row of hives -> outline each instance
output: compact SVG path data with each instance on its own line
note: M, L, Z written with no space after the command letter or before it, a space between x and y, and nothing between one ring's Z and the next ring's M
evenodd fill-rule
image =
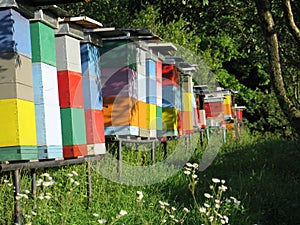
M193 93L192 73L197 68L176 57L167 56L171 52L176 51L176 47L169 43L164 43L148 29L125 29L103 28L101 23L86 17L66 17L65 12L53 6L40 8L28 6L25 10L13 1L0 4L0 136L0 161L10 161L61 158L68 158L105 153L105 137L118 136L132 136L146 138L174 137L193 133L195 129L203 128L207 125L219 126L223 120L226 113L233 117L230 99L203 97L203 88L194 87L199 92ZM230 105L225 114L226 103ZM210 124L206 125L206 117Z

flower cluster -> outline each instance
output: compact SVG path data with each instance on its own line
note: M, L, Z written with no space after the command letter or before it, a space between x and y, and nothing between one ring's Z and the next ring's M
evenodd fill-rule
M76 180L74 180L76 179L74 178L79 176L77 172L76 171L72 171L72 172L67 174L67 175L69 178L70 182L76 184L74 185L78 186L81 184Z
M228 224L229 222L229 212L233 210L234 210L232 206L227 203L235 202L234 204L240 203L236 198L232 197L229 199L225 199L224 201L224 195L223 197L224 192L228 189L225 185L226 181L216 178L212 178L213 183L210 187L211 193L204 193L205 201L205 203L199 209L200 214L202 219L207 223L204 224Z
M189 183L188 187L191 192L194 199L195 201L195 188L199 180L199 179L197 174L199 166L197 163L186 163L186 166L184 168L184 174L185 174L191 179Z
M165 213L165 214L162 220L162 223L167 223L168 221L168 224L180 223L183 224L184 222L184 220L182 219L177 219L174 214L177 209L169 204L169 203L163 201L159 201L160 207ZM185 213L187 213L190 211L186 208L184 208Z

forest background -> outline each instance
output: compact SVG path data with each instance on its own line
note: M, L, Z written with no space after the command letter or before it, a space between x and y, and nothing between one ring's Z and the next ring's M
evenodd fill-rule
M86 15L102 23L106 26L112 26L118 28L148 28L163 39L188 49L199 56L207 64L220 86L239 91L235 103L248 107L244 114L247 119L247 126L254 132L272 133L283 137L294 138L296 133L300 134L300 100L299 96L300 78L300 30L296 24L300 24L300 14L294 13L300 11L300 2L287 0L259 0L247 2L239 0L205 0L201 1L195 0L152 0L148 1L142 0L135 1L117 0L93 0L85 2L63 5L62 7L74 15Z

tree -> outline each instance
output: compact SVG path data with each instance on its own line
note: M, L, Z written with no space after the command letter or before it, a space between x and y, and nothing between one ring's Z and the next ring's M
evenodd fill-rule
M256 6L261 23L261 27L264 34L266 45L267 43L267 52L268 50L270 68L271 82L282 110L287 117L291 123L292 127L300 134L300 110L298 106L294 104L294 103L288 95L286 85L285 86L282 70L279 43L277 32L275 24L271 10L271 2L268 0L255 0ZM285 3L287 11L287 17L294 35L297 39L299 41L298 37L300 37L299 33L300 33L294 21L293 15L290 3L290 0L285 0Z

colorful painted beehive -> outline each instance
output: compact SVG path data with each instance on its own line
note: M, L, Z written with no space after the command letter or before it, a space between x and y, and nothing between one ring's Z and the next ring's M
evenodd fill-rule
M178 109L182 108L181 107L180 86L180 79L179 72L175 64L163 64L162 69L162 110L163 126L164 136L178 136L178 120L180 115Z
M154 55L150 53L147 54L146 65L146 79L147 89L146 87L147 93L146 99L147 107L147 127L150 131L150 137L156 138L155 137L157 136L156 129L157 129L156 124L156 117L157 93L156 89L157 85L156 74L156 60Z
M232 95L231 91L227 90L225 90L224 92L223 90L224 98L224 103L223 101L224 107L224 119L227 120L232 120L234 116L233 114L232 105L233 107L232 100Z
M57 71L61 120L62 130L63 156L66 158L70 158L82 156L86 156L88 153L87 149L86 134L85 117L83 96L82 77L82 73L80 53L80 41L83 37L82 27L79 26L71 22L60 22L59 27L55 34L56 48L56 55Z
M96 34L92 33L85 33L85 37L81 44L81 60L83 80L83 88L84 102L85 116L86 132L88 152L89 155L102 154L106 152L105 144L104 129L104 120L103 107L102 92L100 64L100 53L101 39Z
M197 108L196 109L197 113L194 114L198 116L198 127L204 129L202 128L206 128L206 114L205 110L204 103L205 94L207 86L205 85L197 85L193 87L195 95L196 105ZM197 122L197 119L196 120Z
M35 17L31 22L30 26L31 36L33 71L34 95L36 118L37 137L38 153L39 159L63 158L61 130L61 123L58 90L57 72L56 63L56 53L54 29L57 29L57 22L52 25L52 21L57 21L53 15L47 11L39 10ZM45 18L49 18L50 22L48 22Z
M207 126L215 126L220 127L224 122L224 117L223 104L224 98L221 92L219 92L214 95L214 93L210 93L205 99L205 110L206 114Z
M30 29L29 20L23 16L16 10L8 8L9 9L0 9L0 85L0 126L2 131L0 134L0 161L26 160L37 159L37 153L36 127L33 92L31 52Z

